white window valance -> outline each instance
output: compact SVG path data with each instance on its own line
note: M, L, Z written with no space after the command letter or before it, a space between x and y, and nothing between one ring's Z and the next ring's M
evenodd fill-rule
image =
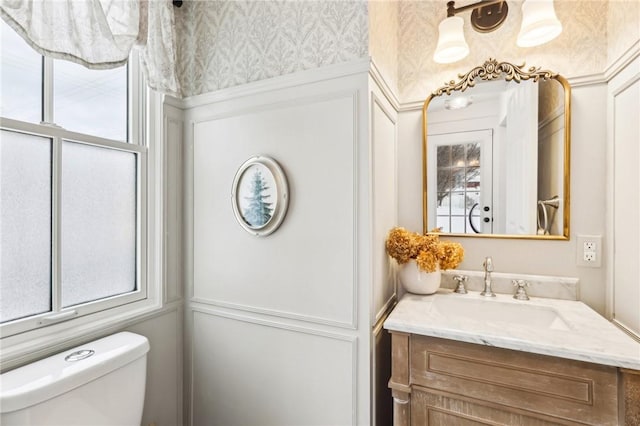
M149 86L156 90L179 97L181 92L176 73L176 43L173 8L171 0L0 0L0 13L3 19L23 37L36 51L45 56L72 61L93 69L115 68L125 64L133 47L140 48L143 66Z

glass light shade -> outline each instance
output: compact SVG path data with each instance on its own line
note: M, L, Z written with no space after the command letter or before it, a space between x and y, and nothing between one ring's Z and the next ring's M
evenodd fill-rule
M438 63L451 63L462 59L469 54L469 47L466 42L464 37L463 26L464 22L462 18L453 16L445 19L439 24L439 37L436 50L434 54L434 60Z
M446 99L444 103L445 109L451 110L463 109L469 106L473 103L473 98L469 96L470 97L464 96L457 96L450 99Z
M553 0L525 0L522 6L522 25L517 40L517 45L521 47L530 47L540 45L550 41L557 37L562 31L562 25L556 16L553 3Z

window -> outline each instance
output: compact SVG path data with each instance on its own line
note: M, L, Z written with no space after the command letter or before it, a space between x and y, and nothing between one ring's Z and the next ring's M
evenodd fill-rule
M0 73L1 77L0 125L0 328L4 337L133 303L147 298L145 233L147 196L146 183L148 149L143 138L143 103L138 101L142 92L135 59L127 66L110 70L89 70L77 64L41 57L1 20L2 34Z

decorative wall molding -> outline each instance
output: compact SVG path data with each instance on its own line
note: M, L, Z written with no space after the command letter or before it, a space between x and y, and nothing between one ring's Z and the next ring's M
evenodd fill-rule
M368 72L370 67L369 57L339 64L317 68L244 84L182 99L167 96L165 102L177 108L184 109L191 109L242 97L250 97L269 92L301 86Z
M368 72L388 100L397 112L421 110L425 100L401 101L399 95L395 93L380 71L374 60L370 58L363 58L347 62L288 74L215 91L182 99L169 96L165 96L165 104L181 109L190 109L215 103L230 99L256 95L262 93L313 83L329 80L336 78ZM640 39L622 55L602 72L589 74L566 77L573 88L603 84L612 79L622 69L640 55Z
M217 120L260 112L309 105L331 100L350 99L352 106L352 116L354 132L352 142L353 155L352 176L353 204L352 227L353 231L352 238L353 250L351 290L352 303L349 321L343 321L277 309L273 309L209 298L197 297L193 295L196 284L194 279L191 286L190 302L196 303L281 318L285 318L310 323L354 330L358 328L358 295L359 285L358 258L360 254L358 242L358 219L359 211L358 202L359 198L358 177L360 173L359 158L359 106L360 102L358 90L317 91L315 95L303 96L284 100L266 101L252 103L246 102L239 106L235 104L229 108L213 109L216 113L208 114L206 110L210 108L211 104L194 107L191 111L199 110L197 119L191 121L192 128L191 137L195 138L196 129L198 125ZM294 88L300 84L292 86L288 84L284 85L286 81L290 82L289 76L276 78L283 81L267 81L253 88L263 94L273 91ZM218 103L235 100L222 95L229 95L239 90L245 92L244 98L254 98L248 93L249 88L230 88L229 93L221 94ZM359 60L353 67L335 66L348 71L343 77L358 74L364 74L366 70L358 72L353 71L362 69L362 64ZM313 70L308 73L319 77L318 70ZM193 208L188 215L190 220L193 224ZM266 88L273 83L276 88ZM195 145L196 141L192 139L191 144ZM209 95L203 95L205 99Z
M394 126L397 124L397 117L394 115L397 114L397 108L387 97L387 99L393 108L393 112L391 112L383 102L376 94L375 92L371 92L371 96L372 100L371 105L372 108L377 105L384 114ZM384 90L383 93L384 95Z
M640 343L640 335L639 335L629 328L615 319L614 320L613 318L612 323L622 330L632 338L638 342Z
M261 112L271 110L312 104L318 102L339 99L345 97L350 97L354 100L354 104L357 104L357 91L351 90L333 90L329 92L324 92L313 95L303 96L293 99L289 98L287 99L263 102L258 102L247 105L228 108L221 110L210 108L201 108L211 106L213 103L207 103L193 108L200 108L196 119L191 120L191 124L194 126L208 122L236 116ZM227 101L231 101L241 98L253 98L250 94L243 96L228 98L214 102L218 104ZM273 91L291 89L297 87L297 85L274 89ZM212 109L217 111L208 115L206 109ZM272 91L270 89L255 95Z
M640 40L636 40L630 48L626 50L623 54L610 64L604 71L604 75L607 82L615 77L637 58L640 57Z
M594 73L594 74L569 77L567 79L572 88L576 88L606 84L604 73Z
M394 290L393 294L375 314L374 323L374 328L389 314L392 309L397 303L398 299L397 292Z
M64 332L29 340L23 344L14 346L10 348L3 347L2 360L2 371L6 371L49 356L65 350L119 331L137 324L154 319L175 311L181 311L183 307L182 301L177 301L164 304L164 306L158 309L141 311L138 315L129 315L113 322L103 318L98 320L93 324L74 331L73 335Z
M606 263L612 266L607 270L606 301L606 315L613 323L635 339L640 341L636 330L632 330L630 324L624 324L620 317L626 322L630 316L628 306L616 307L617 303L621 300L629 298L629 282L627 278L629 274L625 271L620 275L622 279L616 278L620 271L615 260L617 256L624 258L625 254L630 256L627 261L634 256L628 252L629 240L624 237L631 231L626 229L620 230L616 225L616 220L628 220L630 216L621 216L620 212L624 212L629 203L633 203L633 190L629 196L628 188L619 188L621 181L619 173L628 178L628 164L619 164L618 159L623 158L628 158L632 151L621 154L623 148L619 139L625 138L629 139L624 130L617 126L621 123L627 123L637 121L637 113L628 108L621 108L617 105L618 97L623 98L626 91L632 89L640 80L640 42L636 42L633 47L623 54L618 60L614 61L607 71L611 76L607 89L607 123L609 124L607 132L606 215L606 233L609 237L609 244L605 244L606 250L605 259ZM617 291L625 295L621 298L616 296ZM619 168L626 167L626 173ZM625 194L619 198L620 193Z
M425 100L419 100L421 101L416 101L408 102L400 104L399 108L399 112L417 111L421 111L424 105Z
M192 297L190 301L192 307L197 305L204 306L215 307L250 313L263 315L278 318L283 318L313 324L324 325L339 328L354 330L356 329L355 319L351 322L347 322L337 321L326 318L283 311L282 310L262 308L245 304L226 302L226 301L211 299L196 297Z
M400 101L395 91L391 87L380 71L380 70L373 58L372 58L370 62L370 66L369 71L370 75L373 79L385 97L397 112L400 107Z
M166 302L182 300L183 263L182 237L183 233L182 212L182 173L183 157L182 152L184 128L184 123L181 111L170 106L165 107L165 114L163 118L163 134L165 150L163 169L164 176L167 176L163 201L164 241L163 264L163 277L165 281L163 288L163 295Z
M258 326L273 328L313 336L344 342L350 345L351 353L351 363L352 423L353 426L358 425L358 340L356 336L328 332L323 330L303 327L282 322L262 319L251 316L234 313L205 306L191 305L190 320L191 324L193 324L197 315L215 316ZM191 393L193 396L194 370L194 364L193 359L191 359L189 370L191 389ZM192 331L190 347L195 349L196 343L194 333ZM193 417L193 403L191 403L189 408L191 420ZM194 351L192 348L192 357Z
M394 140L393 142L394 146L395 158L393 174L396 180L394 183L395 192L394 190L394 204L396 207L394 214L394 225L397 224L397 210L398 202L397 179L397 112L398 108L397 99L395 105L388 95L393 95L392 91L386 94L385 89L378 81L374 79L377 87L384 97L382 100L373 88L370 89L371 105L370 107L371 111L370 115L371 143L375 144L376 139L375 130L375 115L373 112L376 107L380 110L393 126L395 131ZM395 282L392 294L374 314L373 323L377 324L384 315L385 317L391 307L393 307L397 301L397 286ZM375 206L376 195L375 190L372 194L371 205ZM374 206L372 216L372 224L376 223L375 217L376 210ZM372 170L371 174L372 178L372 185L376 186L375 175ZM375 156L375 147L372 146L371 150L373 156ZM376 158L371 158L372 167ZM372 266L372 276L376 277L374 271ZM381 76L380 82L384 82Z
M322 329L307 327L296 325L286 322L269 319L261 318L254 316L219 308L198 302L193 302L190 307L193 317L198 313L209 315L217 316L243 322L248 323L291 331L305 334L312 335L353 343L357 342L357 338L353 335L330 332Z

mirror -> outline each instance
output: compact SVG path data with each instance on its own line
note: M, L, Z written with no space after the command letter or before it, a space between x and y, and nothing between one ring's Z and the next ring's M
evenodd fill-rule
M443 233L459 236L569 240L570 114L570 87L566 79L555 73L535 67L525 70L520 66L490 59L433 92L426 100L423 107L423 229L425 233L437 228Z

